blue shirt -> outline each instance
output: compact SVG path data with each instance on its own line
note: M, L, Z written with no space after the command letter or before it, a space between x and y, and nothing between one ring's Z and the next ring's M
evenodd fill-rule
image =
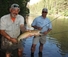
M49 20L46 16L45 20L42 16L38 16L40 17L35 18L32 24L30 25L33 26L42 27L41 32L47 31L48 29L52 29L52 27L50 19ZM37 30L36 28L35 30Z

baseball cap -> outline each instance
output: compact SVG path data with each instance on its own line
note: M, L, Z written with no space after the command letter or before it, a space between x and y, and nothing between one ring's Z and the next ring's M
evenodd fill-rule
M11 7L11 9L19 9L20 11L20 8L18 4L12 4Z
M43 8L42 11L44 11L48 12L47 8Z

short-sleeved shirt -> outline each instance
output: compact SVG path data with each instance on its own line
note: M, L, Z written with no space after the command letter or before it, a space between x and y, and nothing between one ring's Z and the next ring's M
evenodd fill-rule
M31 25L32 26L42 27L41 33L42 32L49 30L47 29L52 29L52 27L50 19L49 20L46 16L45 20L42 16L38 16L40 17L36 17ZM35 30L37 30L36 28Z
M6 14L8 15L3 15L5 16L1 17L0 22L0 30L5 30L5 31L9 36L13 38L17 38L19 36L20 32L20 25L23 24L24 26L24 18L20 15L18 14L16 17L15 21L14 23L10 16L10 14Z

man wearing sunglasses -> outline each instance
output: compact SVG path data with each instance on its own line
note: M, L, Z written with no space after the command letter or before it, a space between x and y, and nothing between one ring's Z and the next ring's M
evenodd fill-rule
M17 43L17 39L16 41L17 38L20 34L20 29L23 33L23 31L29 31L31 30L26 30L25 26L24 25L24 20L23 16L22 16L18 14L20 11L19 5L17 4L12 4L9 10L10 12L10 14L4 15L5 16L1 17L0 22L1 26L0 24L0 30L1 34L3 37L2 36L2 41L1 48L5 50L3 51L6 51L6 57L11 57L11 52L16 49L18 49L18 56L21 57L22 57L22 53L23 49L22 42ZM10 42L14 43L12 44L12 46Z
M35 38L33 38L33 43L31 49L31 57L34 57L34 53L36 45L37 45L38 41L40 42L39 51L39 57L43 57L42 56L43 45L44 45L46 41L46 36L48 32L50 32L52 28L50 18L49 20L46 16L48 12L47 8L43 8L42 11L42 16L40 16L34 19L33 24L32 22L32 27L36 30L40 30L45 36L45 37L39 36L38 36Z

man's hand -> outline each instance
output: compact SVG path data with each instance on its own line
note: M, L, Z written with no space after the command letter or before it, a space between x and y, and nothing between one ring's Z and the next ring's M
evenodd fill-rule
M41 30L43 28L41 27L37 27L38 30Z
M27 29L25 30L31 32L31 30Z
M17 43L17 40L15 38L11 38L10 41L14 43Z
M26 27L24 25L20 25L20 28L22 32L26 31Z
M6 30L0 30L1 34L2 35L7 39L14 43L17 43L17 40L15 38L11 38L5 31Z
M44 34L45 35L49 32L45 31Z
M33 35L28 35L28 37L31 37L35 35ZM31 32L32 31L28 29L25 31L27 31Z

